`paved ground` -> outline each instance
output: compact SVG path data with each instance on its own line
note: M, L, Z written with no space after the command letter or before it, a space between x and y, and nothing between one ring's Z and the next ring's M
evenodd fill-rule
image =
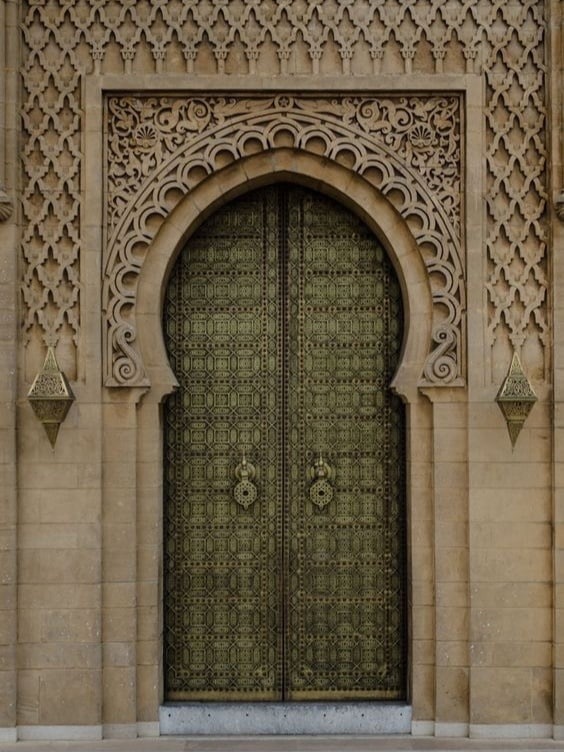
M79 742L32 742L0 743L0 752L429 752L434 751L445 752L564 752L564 741L541 740L489 741L462 739L395 737L356 737L320 736L300 737L294 736L261 737L162 737L158 739L117 740Z

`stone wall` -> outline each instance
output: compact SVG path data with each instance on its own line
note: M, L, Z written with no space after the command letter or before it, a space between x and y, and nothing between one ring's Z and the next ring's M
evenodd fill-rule
M1 508L3 592L0 609L0 738L157 734L161 686L161 482L159 404L173 386L160 334L160 298L174 254L201 219L231 197L276 177L302 182L332 194L355 209L384 241L402 276L410 311L409 333L395 387L407 402L410 553L410 663L414 734L562 736L564 720L560 611L562 599L561 415L559 256L564 240L553 202L562 190L562 43L560 5L556 0L272 1L1 0L0 22L7 44L0 44L0 205L2 347L2 470L7 502ZM53 346L76 397L53 450L25 397L44 359L46 346ZM516 351L538 399L513 448L495 397Z

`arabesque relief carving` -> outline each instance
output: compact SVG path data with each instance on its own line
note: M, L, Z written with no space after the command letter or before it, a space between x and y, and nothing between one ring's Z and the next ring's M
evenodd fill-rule
M487 279L489 344L504 343L507 358L514 347L527 353L538 373L546 372L547 309L546 304L546 167L545 4L540 0L438 0L354 2L347 0L268 0L240 2L233 0L72 0L68 2L29 0L23 3L24 67L23 121L25 130L23 218L27 228L24 240L24 326L29 335L37 331L47 344L65 335L77 342L80 324L79 299L81 129L84 125L79 81L83 74L184 72L220 76L224 73L279 75L328 73L340 76L386 73L481 72L485 77L485 129L487 144Z
M282 95L266 97L149 97L113 96L108 98L106 186L108 235L104 267L104 304L106 312L106 384L114 386L144 384L145 375L136 344L135 311L136 281L148 247L162 222L180 198L210 174L230 162L256 152L286 146L314 153L341 163L365 177L390 198L410 225L429 272L434 308L433 340L423 376L426 383L452 383L462 378L464 270L460 232L461 167L460 148L460 100L459 96L337 97L324 98Z

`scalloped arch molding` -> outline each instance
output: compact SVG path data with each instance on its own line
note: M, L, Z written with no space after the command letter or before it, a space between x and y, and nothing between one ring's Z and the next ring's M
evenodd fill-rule
M142 386L149 382L139 346L136 315L139 276L158 230L176 206L213 174L216 179L234 163L262 153L267 160L279 149L294 149L296 161L305 153L339 165L374 187L374 195L384 195L409 227L425 265L432 302L432 323L420 384L450 385L463 383L464 335L464 253L461 226L462 165L461 100L459 95L361 96L276 96L144 96L112 95L107 97L106 162L106 243L104 261L104 370L106 386ZM308 178L315 184L315 173ZM394 238L387 238L393 249Z

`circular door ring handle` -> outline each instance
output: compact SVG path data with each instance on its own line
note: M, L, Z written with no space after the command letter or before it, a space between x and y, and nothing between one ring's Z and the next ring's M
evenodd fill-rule
M331 481L333 474L333 470L329 464L324 460L321 451L318 458L314 463L310 470L310 476L313 480L309 489L309 494L310 500L318 509L323 510L332 500L334 496L334 490Z
M253 481L256 476L256 469L253 464L249 463L246 458L245 453L243 452L241 461L235 469L235 476L238 480L233 489L234 498L237 503L245 509L247 509L256 501L258 494L257 487Z

